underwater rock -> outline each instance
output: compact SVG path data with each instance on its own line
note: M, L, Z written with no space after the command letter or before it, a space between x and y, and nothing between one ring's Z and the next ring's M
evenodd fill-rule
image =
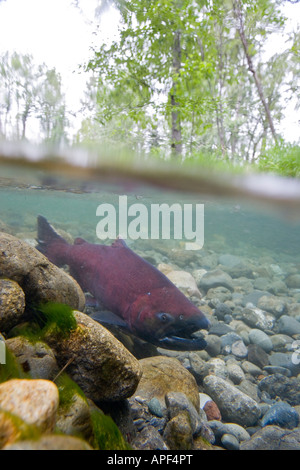
M288 276L285 281L287 286L290 288L296 288L296 289L300 288L300 274L292 274Z
M30 440L22 440L14 443L10 445L5 446L2 450L42 450L48 451L53 450L59 450L63 451L74 450L82 451L83 450L94 450L87 442L82 439L78 437L61 435L43 435L40 439Z
M55 421L59 400L59 396L57 386L52 382L47 380L23 379L12 379L8 381L0 384L0 408L3 410L18 416L27 423L35 425L41 432L50 432L54 430Z
M193 276L189 272L183 271L172 270L172 271L166 273L166 275L173 284L186 295L189 297L195 296L196 297L201 298L201 294L199 290L198 289L196 282Z
M15 282L11 280L5 279L0 279L0 331L7 331L16 325L23 320L24 316L25 306L25 295L23 291L19 285ZM1 257L1 250L0 255Z
M61 269L55 266L43 255L37 250L25 242L1 231L0 236L0 275L15 281L19 284L25 293L26 299L26 303L32 302L39 303L51 301L53 302L64 303L78 310L83 310L85 303L85 298L81 289L75 280Z
M244 372L251 375L251 376L255 377L259 376L263 374L263 372L261 368L255 364L249 361L246 360L242 362L241 366Z
M221 337L214 334L208 334L205 339L207 343L207 345L205 349L206 352L212 357L218 356L221 352Z
M248 307L243 309L242 314L242 320L250 327L259 329L263 330L272 330L275 324L275 320L274 316L269 313L264 311L259 308L248 308Z
M290 344L291 345L292 344L294 340L290 336L281 334L276 334L272 336L271 335L270 339L272 343L274 352L281 352L286 351Z
M136 450L151 450L160 451L160 450L164 451L169 450L160 433L155 427L151 426L147 426L141 430L131 443L131 446Z
M193 352L190 352L188 358L189 362L186 366L186 368L195 378L197 382L198 383L202 383L203 378L209 373L209 367L207 361L204 361L197 353Z
M238 353L240 349L241 356L240 357L242 358L247 356L247 349L241 337L236 333L232 331L223 335L221 339L221 351L223 355L233 354L235 355L234 351L236 346L237 352Z
M296 351L296 357L294 357L294 353L273 352L269 357L269 361L270 365L275 366L284 367L289 370L290 370L291 374L296 376L296 375L300 373L300 365L298 359L298 354Z
M40 341L32 342L22 336L18 336L6 340L6 346L14 355L24 371L24 372L29 373L31 378L36 379L47 379L45 380L53 379L58 372L58 366L53 352L48 345Z
M209 373L222 378L227 379L229 374L224 360L220 358L213 358L208 361L209 371Z
M283 402L277 402L269 408L270 409L266 412L261 421L261 425L263 426L273 425L277 425L283 428L291 429L296 428L299 424L299 415L297 411L293 407L287 403Z
M214 335L221 336L223 341L223 337L228 334L226 333L231 333L235 334L230 326L226 324L222 321L220 321L211 325L210 329L209 330L209 335ZM224 345L223 343L222 346Z
M219 256L218 260L219 264L220 264L227 267L233 267L239 265L242 261L240 257L233 255L229 253L230 254L224 254Z
M250 344L248 347L248 361L254 364L263 370L263 366L264 367L269 364L269 357L267 353L257 344Z
M253 285L254 289L262 291L267 291L270 284L270 280L268 278L262 277L258 277L253 281Z
M163 437L167 444L170 450L191 450L193 443L193 431L191 425L189 413L186 411L182 411L172 418L167 424L163 433Z
M253 290L243 296L243 303L242 301L243 306L246 306L247 304L251 304L255 306L258 306L258 301L259 303L260 298L265 297L271 296L271 294L267 292L258 290Z
M258 395L257 384L254 382L253 381L251 377L248 378L250 379L244 379L240 384L236 386L240 391L244 393L251 398L257 403L261 402L260 401L260 399Z
M206 415L208 421L215 420L221 421L222 417L219 409L215 402L211 400L210 400L206 402L203 408L204 411Z
M257 345L263 349L266 353L268 353L273 349L273 345L271 340L269 336L261 330L259 329L252 329L249 333L249 339L251 343Z
M18 417L10 413L0 409L0 450L6 445L11 444L22 436L24 438L26 431L31 427ZM30 429L29 431L32 436L32 430Z
M246 429L239 425L235 423L224 423L224 431L227 433L232 435L236 437L236 439L240 442L251 439L250 438L250 436Z
M239 450L239 442L236 437L231 434L226 433L222 435L221 441L222 445L228 450Z
M58 409L56 422L56 426L59 431L65 434L70 435L79 435L83 437L88 440L92 437L93 432L92 427L90 413L90 408L85 398L77 393L73 394L69 404L61 406Z
M244 278L252 279L254 277L253 274L253 267L243 262L231 267L224 268L229 275L234 279L245 277Z
M229 359L226 363L229 378L233 383L233 384L237 385L241 383L241 381L245 379L245 375L243 370L240 365L239 362L234 359Z
M193 435L199 433L201 425L200 420L199 414L196 410L194 406L189 400L186 395L180 392L170 392L166 394L165 399L167 407L167 411L169 420L170 420L179 414L184 411L188 413L192 431Z
M220 303L216 306L214 314L217 318L220 321L224 321L224 319L226 315L230 315L232 314L232 310L231 309L228 305L223 303Z
M288 430L278 427L280 426L269 425L256 432L251 438L250 440L242 442L240 446L240 450L300 450L300 429Z
M236 439L238 444L242 442L250 439L249 433L241 426L235 423L225 423L218 421L214 420L209 422L209 424L215 436L215 440L217 444L222 444L226 447L222 441L222 437L226 434L232 436Z
M159 400L155 397L148 402L148 408L150 412L151 413L156 416L160 418L163 418L164 414L162 410Z
M197 258L197 251L195 254L195 250L180 249L176 249L174 248L167 253L169 257L174 263L180 267L185 267L189 264L193 262L195 262L195 258Z
M78 327L70 333L69 337L61 338L58 342L55 334L49 336L45 339L50 346L54 351L58 363L62 368L70 361L67 371L70 376L82 389L88 398L94 401L118 401L129 397L135 392L141 376L141 372L139 361L104 327L86 315L80 312L74 312Z
M266 377L259 382L258 385L259 390L263 392L267 392L271 399L278 397L283 401L285 401L292 406L300 405L300 383L298 379L293 377L287 377L281 374L277 373Z
M247 357L248 351L248 350L244 343L242 339L239 340L234 342L231 346L231 352L236 358L241 359Z
M193 375L175 358L164 356L156 356L154 357L146 358L139 360L142 371L142 376L134 396L139 396L148 400L148 401L155 397L159 400L163 410L166 409L165 397L168 392L180 392L186 395L197 411L199 411L199 395L197 383Z
M277 279L278 280L273 280L268 287L268 291L275 295L286 294L288 291L288 289L284 281Z
M266 366L262 369L269 375L271 375L277 373L284 375L288 377L291 377L292 374L290 370L284 367L268 365L269 366Z
M219 269L215 269L217 270L210 271L203 275L198 286L206 292L210 289L213 288L217 287L222 286L232 291L234 290L233 283L231 276L225 272Z
M218 287L210 288L206 293L205 297L208 302L209 306L213 308L217 306L221 303L226 301L230 301L232 298L232 293L228 288L221 286Z
M278 321L278 325L279 331L280 334L284 334L290 336L297 334L300 334L300 322L298 321L294 318L287 315L282 315Z
M205 391L216 403L220 410L223 420L232 422L245 427L255 425L260 415L260 409L258 405L254 400L222 378L213 375L209 375L204 379L203 383Z

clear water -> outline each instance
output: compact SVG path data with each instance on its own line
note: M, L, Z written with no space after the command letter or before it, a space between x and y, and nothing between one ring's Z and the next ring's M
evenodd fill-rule
M152 204L192 204L194 212L197 204L204 204L204 244L202 248L191 252L186 250L185 238L175 240L171 223L171 240L152 240L149 232L147 240L128 240L128 244L156 264L161 262L170 263L173 267L193 273L196 269L211 269L218 266L218 257L224 254L238 255L243 263L252 263L257 271L251 281L253 285L255 277L262 277L262 271L270 270L270 266L279 266L269 276L270 283L275 279L285 280L288 275L300 272L300 204L299 191L291 192L291 186L283 180L283 184L275 183L268 201L258 200L249 193L248 198L235 192L226 197L212 187L206 192L190 192L188 180L183 191L182 186L186 179L177 174L180 190L176 190L176 181L170 191L167 179L165 187L160 178L159 185L155 185L155 180L146 185L136 177L134 182L126 178L126 171L120 179L86 178L86 168L82 170L82 179L78 173L68 176L66 172L62 175L34 165L29 168L15 163L9 164L0 161L0 230L6 231L33 244L36 238L37 218L39 214L44 216L57 228L65 231L73 237L81 237L93 243L103 243L97 238L96 230L99 219L96 212L99 205L107 203L114 206L118 216L119 206L119 196L127 195L128 206L138 203L143 205L149 212ZM288 303L300 303L300 288L295 287L284 292L275 294L285 298ZM174 249L188 254L186 264L177 262L171 254ZM276 189L280 187L281 205L276 198ZM208 256L215 258L213 264L207 265ZM259 177L257 187L263 189ZM281 197L285 187L287 198ZM110 243L114 240L108 239L104 243ZM156 173L159 181L159 167ZM228 185L228 176L224 184Z
M74 237L82 237L91 242L101 243L96 234L96 226L101 219L96 213L98 206L107 203L115 206L118 225L119 205L119 196L127 195L127 209L134 204L140 204L145 207L151 220L151 205L156 204L166 204L171 208L173 204L180 204L184 212L184 204L193 205L193 224L196 223L195 207L200 204L204 204L204 244L198 255L213 249L218 254L230 253L236 255L258 258L263 255L269 255L278 263L290 260L295 265L300 262L300 209L298 219L294 211L290 218L284 208L277 210L277 205L263 207L255 201L248 200L219 198L211 195L192 195L187 193L150 188L144 189L140 186L137 191L108 190L105 186L86 191L80 188L81 182L71 184L67 181L59 183L59 188L38 186L26 183L24 187L3 181L0 187L0 221L4 224L8 225L13 234L22 238L35 238L37 215L43 215L58 228L68 231ZM182 229L182 237L174 240L174 220L170 219L170 240L163 240L161 234L157 244L162 242L171 247L184 248L183 242L187 240ZM150 224L146 237L154 251L156 240L151 240ZM129 244L140 244L140 240L129 240ZM137 217L128 216L128 224ZM107 239L106 244L114 240Z

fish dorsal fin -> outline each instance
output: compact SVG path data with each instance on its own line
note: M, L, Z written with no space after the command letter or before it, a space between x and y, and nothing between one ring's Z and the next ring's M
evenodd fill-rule
M87 241L82 238L79 237L75 239L74 242L75 245L79 245L87 243Z
M112 243L112 245L110 246L115 247L127 247L127 246L124 239L123 239L119 237Z
M45 245L51 243L51 242L59 240L60 242L67 243L55 230L52 225L50 225L46 218L40 215L39 215L37 219L38 223L38 237L37 242L38 240L39 245Z

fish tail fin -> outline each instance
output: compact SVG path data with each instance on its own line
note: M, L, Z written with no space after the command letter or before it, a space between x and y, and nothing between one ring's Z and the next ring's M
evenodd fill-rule
M61 266L66 263L65 259L66 249L69 245L65 239L58 234L50 224L45 217L39 215L37 219L37 240L38 244L36 247L39 251L47 257L50 261L58 266Z

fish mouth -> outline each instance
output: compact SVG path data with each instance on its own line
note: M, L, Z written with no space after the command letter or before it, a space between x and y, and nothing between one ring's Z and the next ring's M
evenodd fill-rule
M189 319L185 321L184 325L180 325L180 322L175 322L172 329L162 337L156 339L156 345L162 348L173 350L182 351L190 351L203 350L208 345L201 333L197 333L197 335L193 336L195 332L200 330L209 328L210 323L206 317L196 315L198 316L193 316Z
M190 351L203 350L208 345L203 337L192 337L188 338L179 336L171 335L173 336L167 336L158 340L157 345L162 348L173 350L182 351Z

